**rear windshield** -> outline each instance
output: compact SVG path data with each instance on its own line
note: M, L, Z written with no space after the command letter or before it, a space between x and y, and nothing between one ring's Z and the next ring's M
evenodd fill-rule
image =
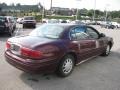
M43 24L45 25L42 25L34 30L28 35L33 36L38 36L47 38L51 38L56 39L60 38L60 36L64 29L64 27L56 25L49 25Z
M33 17L24 17L24 20L35 20L35 18Z

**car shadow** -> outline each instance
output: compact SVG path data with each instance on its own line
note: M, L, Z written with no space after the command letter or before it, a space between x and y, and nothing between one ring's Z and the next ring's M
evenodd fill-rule
M110 61L111 56L113 58L120 58L120 53L118 52L112 51L110 55L107 57L103 57L99 56L90 60L86 61L86 62L81 64L81 65L76 66L72 74L69 76L65 78L62 78L58 77L54 74L33 74L23 73L20 75L20 79L27 85L32 88L32 90L42 89L46 89L53 90L56 88L59 90L58 88L66 88L66 87L70 89L70 90L74 90L75 86L76 86L74 82L73 82L71 78L76 78L76 76L79 76L79 79L82 78L82 73L89 72L85 70L90 69L90 67L97 65L96 66L98 65L96 64L101 64L105 65L107 61L108 62L112 61L112 58Z
M61 87L65 89L67 87L71 88L70 89L70 90L74 90L75 85L74 84L71 80L67 79L70 77L64 78L60 78L58 77L54 74L34 74L22 73L20 77L24 83L30 87L31 88L33 89L31 90L61 90Z
M110 56L113 57L119 58L120 60L120 53L120 49L117 49L117 51L119 51L119 52L112 51L111 52Z

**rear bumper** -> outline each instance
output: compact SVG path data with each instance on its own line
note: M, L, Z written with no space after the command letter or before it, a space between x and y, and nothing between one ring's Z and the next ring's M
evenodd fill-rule
M56 60L39 60L37 61L33 60L29 60L23 59L6 51L5 54L6 61L13 66L23 71L30 73L37 73L50 72L54 72L56 70L57 66Z
M35 23L23 23L24 26L35 26L37 24Z

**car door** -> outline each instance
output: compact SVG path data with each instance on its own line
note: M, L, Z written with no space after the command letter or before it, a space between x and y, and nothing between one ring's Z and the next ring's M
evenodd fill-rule
M91 52L95 47L95 41L94 41L90 39L88 34L84 31L86 31L86 28L85 27L77 26L79 27L75 27L71 29L70 33L70 37L72 41L71 42L73 46L74 44L75 48L77 45L78 49L76 49L76 50L78 54L79 61L77 62L79 62L88 58L92 57L92 53Z
M103 51L104 47L104 42L103 38L100 38L99 36L99 32L95 29L92 27L87 26L86 28L86 32L89 36L92 41L95 42L95 49L94 47L92 51L91 51L93 55L93 56L98 55Z

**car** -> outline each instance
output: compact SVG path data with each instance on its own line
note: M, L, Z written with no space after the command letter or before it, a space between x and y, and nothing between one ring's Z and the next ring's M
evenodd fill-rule
M59 20L57 19L50 19L46 22L52 24L59 23Z
M36 28L36 21L34 16L24 16L22 23L23 24L23 28L30 27Z
M17 21L17 23L22 24L23 22L23 18L18 18Z
M6 44L5 55L6 61L10 64L17 68L26 72L33 73L45 73L56 72L58 76L65 77L71 74L73 70L75 65L78 65L83 62L87 60L100 55L104 56L108 56L113 45L113 38L109 37L102 33L100 33L94 28L90 26L73 24L43 24L31 32L29 35L25 36L21 36L13 37L7 40Z
M80 24L85 25L85 23L79 20L75 20L70 22L73 24Z
M112 26L113 24L115 28L120 28L120 24L116 22L112 22Z
M0 16L0 33L6 33L10 36L12 36L16 28L16 23L13 17L11 16Z
M103 28L114 29L116 27L110 22L102 22L100 26Z
M61 23L67 23L67 21L65 20L61 20L60 24Z

